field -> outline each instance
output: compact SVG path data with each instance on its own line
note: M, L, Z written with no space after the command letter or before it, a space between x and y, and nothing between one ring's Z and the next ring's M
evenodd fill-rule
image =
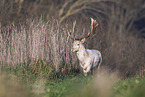
M145 97L145 27L145 0L71 0L0 0L0 97ZM102 56L102 62L100 70L95 70L93 75L84 76L82 68L79 65L79 61L75 53L71 51L73 42L68 35L69 31L73 37L71 32L75 31L75 37L78 38L86 36L90 31L91 27L90 18L94 18L99 25L96 29L95 33L84 42L85 48L91 49L95 49L101 52ZM76 21L76 25L73 30L73 22Z
M92 75L85 77L84 75L80 74L76 74L68 75L64 77L63 75L58 77L46 74L47 75L41 74L37 75L33 73L32 72L29 68L23 67L17 66L19 67L4 66L2 68L1 66L0 79L0 86L1 84L0 91L1 89L0 96L3 97L27 97L76 97L124 97L144 97L145 95L144 91L145 89L145 78L140 75L135 77L126 79L122 79L118 78L116 74L110 73L105 70L98 72L92 76Z

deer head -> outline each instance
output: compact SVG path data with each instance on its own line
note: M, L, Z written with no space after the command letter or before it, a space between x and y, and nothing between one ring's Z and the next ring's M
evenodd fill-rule
M91 19L91 31L87 34L88 35L79 39L76 39L75 36L75 30L76 20L73 24L73 32L72 30L73 37L71 36L69 30L68 33L69 37L73 40L74 40L73 45L71 50L74 52L80 51L79 50L84 48L83 44L88 37L92 36L95 32L96 29L98 25L98 23L96 22L97 21L92 18Z

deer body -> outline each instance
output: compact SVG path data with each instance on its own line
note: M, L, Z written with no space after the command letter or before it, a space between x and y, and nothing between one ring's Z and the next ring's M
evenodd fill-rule
M99 63L101 63L102 58L101 57L101 53L97 50L92 50L86 49L87 53L88 53L87 57L82 54L79 54L79 56L77 52L77 55L77 56L80 62L81 67L84 69L87 69L85 68L89 67L91 68L86 71L87 72L91 71L89 70L99 65ZM79 57L84 58L83 60L79 59L81 58Z
M82 41L74 41L72 49L73 52L76 52L77 56L78 57L80 66L83 68L83 71L85 75L86 76L89 71L95 67L98 66L98 68L99 68L102 61L101 53L97 50L95 50L85 49L85 48L82 43Z
M71 49L72 51L77 53L77 58L78 56L80 66L83 68L84 75L87 76L87 73L93 68L97 66L98 66L98 70L101 64L102 60L102 58L101 53L97 50L95 50L85 49L84 45L82 44L86 41L84 40L94 34L95 30L98 25L96 21L96 19L95 21L92 17L91 19L91 32L89 33L88 34L86 37L76 40L75 37L72 37L69 32L68 34L71 38L72 39L74 40L72 49ZM73 28L73 33L74 35L74 30L76 22L75 21Z

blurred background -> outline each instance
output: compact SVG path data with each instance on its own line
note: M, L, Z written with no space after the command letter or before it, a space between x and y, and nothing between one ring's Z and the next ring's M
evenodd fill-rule
M0 64L17 65L25 66L35 64L36 60L40 62L39 66L40 65L44 65L51 66L56 72L60 72L66 74L74 72L81 72L76 55L70 51L72 45L72 40L68 39L67 30L72 29L72 25L75 20L77 20L76 29L76 37L81 37L87 34L90 30L90 17L96 19L99 24L99 26L96 31L95 35L86 40L85 47L91 49L96 49L102 52L103 61L102 66L110 69L110 71L117 71L124 77L130 77L135 75L139 73L145 69L145 6L145 0L0 0Z

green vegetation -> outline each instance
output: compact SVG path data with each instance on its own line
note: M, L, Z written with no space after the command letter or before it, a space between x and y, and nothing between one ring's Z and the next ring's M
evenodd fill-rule
M145 4L144 0L138 0L138 2L135 0L99 0L1 0L0 3L0 60L0 64L18 65L19 64L23 65L28 64L36 64L32 62L36 58L40 60L44 60L45 58L45 63L39 62L37 63L44 64L48 64L52 67L47 73L57 72L61 71L61 73L66 74L71 73L75 71L80 70L77 59L75 54L71 52L72 42L69 38L67 32L72 31L73 21L77 21L75 30L76 38L84 37L90 30L90 17L95 19L99 25L94 35L86 40L85 44L84 44L86 48L99 50L103 57L103 65L114 71L118 71L122 76L127 77L131 77L138 74L139 70L144 67L145 60L145 42L144 33L145 29L144 25L145 15ZM35 72L35 68L39 68L39 66L30 67L35 74L40 73L39 70ZM45 72L45 66L43 68ZM46 67L48 69L49 66Z
M23 94L28 97L101 97L144 97L145 95L145 91L144 93L145 87L145 78L140 78L139 76L122 80L116 80L117 78L113 76L112 78L113 74L107 74L106 70L101 73L98 72L97 74L92 76L92 75L86 77L81 74L73 75L68 75L64 77L59 77L53 76L51 75L55 75L55 73L51 73L45 72L46 71L42 68L35 68L35 71L39 70L39 73L35 73L32 71L34 70L29 68L29 66L25 67L17 66L6 66L6 65L1 67L1 71L0 73L1 77L0 82L1 87L0 90L3 92L0 92L0 96L7 97L2 95L11 95L11 90L12 88L13 90L14 95L19 95ZM43 68L44 63L41 59L39 65L41 64ZM37 64L31 64L31 67L35 66ZM11 89L7 89L9 84L11 88ZM19 89L21 89L21 92L18 92ZM17 85L17 86L14 85L18 84Z
M144 93L145 89L145 78L142 78L136 77L134 78L126 79L119 82L114 86L113 97L145 97L145 91Z
M0 0L0 97L145 97L145 92L144 94L145 86L145 37L145 0L75 0ZM76 55L71 52L72 42L68 36L67 31L72 31L73 21L77 20L76 27L76 38L85 36L90 30L90 17L94 18L99 24L95 34L90 38L88 38L84 44L86 48L99 50L103 57L101 68L105 67L114 73L118 73L122 79L115 74L113 74L103 69L92 76L84 77L81 71Z

